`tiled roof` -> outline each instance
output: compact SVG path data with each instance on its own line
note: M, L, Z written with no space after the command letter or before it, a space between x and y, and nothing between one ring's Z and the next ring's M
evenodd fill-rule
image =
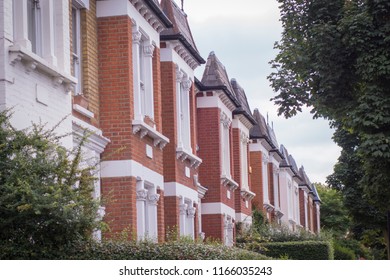
M314 201L321 202L321 200L319 196L318 192L314 184L311 185L311 186L313 193L314 197Z
M292 170L298 177L299 175L298 168L296 163L295 160L292 155L289 155L289 159L288 159Z
M211 52L208 57L203 75L201 82L206 86L219 87L226 87L227 90L233 95L234 95L234 91L230 83L228 75L225 66L221 63L217 57L214 52Z
M211 52L208 57L203 75L201 82L202 85L209 89L219 89L224 91L233 103L237 106L239 106L239 103L235 95L235 93L231 85L225 66L221 63L217 57L214 52Z
M264 116L260 113L258 109L256 108L253 113L253 116L256 122L256 123L250 130L250 138L253 139L260 139L264 138L265 139L271 144L271 141L269 136L266 122Z
M282 144L280 147L280 150L284 158L280 164L280 167L290 167L291 165L289 161L289 155L287 150Z
M246 95L244 90L235 79L231 79L231 85L234 91L236 97L240 105L239 106L235 111L234 114L244 114L247 118L252 124L256 124L255 120L252 115L251 110L248 103Z
M203 58L200 55L195 43L188 23L187 16L176 4L173 0L162 0L160 5L163 11L167 16L174 26L165 30L161 32L161 40L179 40L187 48L197 61L201 64L205 62Z
M270 139L272 143L273 148L277 150L279 146L278 142L277 141L275 133L272 127L268 124L267 123L267 127L268 133L270 137Z
M303 185L308 187L310 189L312 185L305 171L303 166L301 166L299 170L299 174L301 178L301 183L298 185Z

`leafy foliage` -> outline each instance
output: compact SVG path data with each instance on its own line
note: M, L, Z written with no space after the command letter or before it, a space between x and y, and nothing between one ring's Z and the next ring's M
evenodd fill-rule
M215 245L205 244L180 240L181 241L172 241L164 243L157 243L147 240L139 242L110 240L99 243L95 241L83 242L77 242L72 246L61 252L61 254L54 254L51 252L42 252L33 258L46 259L59 259L82 260L265 260L272 259L258 253L245 250L233 247L228 247L221 245ZM13 258L28 259L29 255L23 255L27 252L21 252ZM0 259L5 255L0 251Z
M350 227L351 221L348 210L344 205L344 200L341 192L335 189L331 188L319 183L315 183L316 188L322 201L321 206L321 224L322 228L333 232L334 236L339 237L345 237Z
M281 51L271 63L274 70L268 77L277 94L273 99L279 107L278 113L288 117L294 116L305 106L309 106L314 116L327 118L336 130L334 140L344 149L345 140L351 144L343 153L335 170L336 176L347 180L341 180L341 187L353 192L362 191L362 199L353 203L364 201L360 210L368 210L368 216L374 216L372 212L381 212L374 221L382 220L390 209L390 50L390 0L279 0L283 29L282 40L274 46ZM376 225L384 229L385 224L380 222ZM347 162L353 163L353 166L346 166ZM350 175L356 173L356 178Z
M279 0L280 4L282 25L284 29L281 41L275 45L280 52L271 63L275 71L269 77L272 86L278 94L273 100L279 107L279 114L291 117L301 110L303 106L310 106L316 117L322 116L336 123L337 128L358 138L356 150L362 165L363 176L359 182L372 202L383 211L389 209L390 203L390 126L390 2L386 0L353 0L349 1L339 0Z
M327 241L295 241L293 242L283 242L263 243L256 251L256 248L252 248L253 250L266 255L270 257L279 258L288 256L289 259L298 260L330 260L334 259L334 252L333 247L331 242Z
M11 258L21 252L28 258L34 258L42 254L60 254L76 241L87 240L92 236L92 232L99 227L98 207L99 203L92 198L93 184L95 179L92 175L92 167L80 168L80 163L82 159L81 150L81 145L70 153L60 145L60 137L56 136L52 130L47 130L41 125L33 125L29 130L16 130L9 122L10 115L8 111L0 112L0 245L2 249L2 258L7 256Z

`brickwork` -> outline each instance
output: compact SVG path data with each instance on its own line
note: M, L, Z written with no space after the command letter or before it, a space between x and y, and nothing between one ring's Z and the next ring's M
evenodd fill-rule
M224 223L224 219L223 215L217 214L211 214L207 215L202 215L202 229L206 236L206 241L207 239L223 241Z
M305 214L304 190L300 189L299 190L299 203L300 207L299 211L300 215L300 225L304 227L306 227Z
M97 29L96 6L96 0L89 0L89 10L85 9L81 9L81 28L82 40L81 44L82 50L82 63L83 67L82 71L83 83L83 94L88 100L88 110L94 113L94 117L91 121L93 125L98 126L99 124L99 109L100 105L99 94L98 59L98 47Z
M250 164L252 169L251 178L251 188L252 190L256 195L252 201L253 205L258 209L260 209L264 211L263 208L264 195L263 186L262 160L262 153L259 151L255 151L250 153Z
M158 131L162 131L162 101L161 86L162 88L161 80L161 76L160 55L160 49L156 47L154 50L152 61L153 75L154 105L154 122Z
M165 217L164 215L165 221L165 230L167 234L178 233L179 233L179 210L180 198L173 196L169 197L165 197L164 199L165 207Z
M198 108L197 111L199 147L199 156L202 158L203 162L199 168L199 180L208 187L207 195L202 202L222 202L222 196L226 197L226 190L223 196L223 189L221 185L221 171L220 128L219 122L220 118L220 111L216 108Z
M240 130L237 128L233 128L232 131L232 151L233 149L232 158L234 159L233 162L232 160L234 173L232 173L232 176L234 180L238 183L239 183L239 187L237 191L235 191L235 207L236 213L241 213L245 208L245 202L243 202L243 198L241 196L240 192L242 179L241 176L242 176L241 172L241 163L242 159L240 155L240 147L241 143L240 136Z
M105 201L106 213L104 220L109 225L109 231L103 233L105 238L112 238L119 234L126 232L129 240L135 237L137 232L136 207L136 194L135 190L136 184L136 179L133 177L122 177L120 178L102 178L101 183L101 191Z

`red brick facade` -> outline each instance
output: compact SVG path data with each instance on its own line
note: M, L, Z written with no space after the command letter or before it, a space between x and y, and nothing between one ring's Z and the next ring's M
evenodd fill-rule
M172 22L172 27L162 19L157 19L164 28L156 28L154 20L148 21L155 11L148 10L149 15L139 22L143 15L113 15L109 13L97 16L100 3L92 0L89 9L82 9L83 57L83 86L84 96L74 96L74 103L90 111L93 118L74 110L75 117L100 129L103 137L109 142L101 154L102 169L101 192L105 205L105 220L111 230L103 234L105 238L113 238L119 234L127 234L129 239L136 238L139 230L141 190L147 190L146 201L152 195L156 201L157 217L156 240L163 243L168 233L180 232L184 216L192 225L192 236L197 239L203 232L207 238L217 239L229 245L234 243L236 222L251 221L252 204L266 213L264 206L264 194L267 190L270 204L274 205L276 200L281 201L281 183L274 173L278 166L269 161L267 171L263 170L263 153L259 151L249 151L249 146L259 140L250 137L249 132L254 122L244 92L238 85L233 89L228 78L218 90L194 78L194 69L204 62L198 53L192 38L186 37L192 48L185 44L178 48L164 32L180 33L180 28L189 28L176 23L185 18L179 10L172 14L175 7L169 0L161 1L163 15L153 14L156 18L166 15L168 21ZM139 121L136 115L137 86L134 53L134 31L142 29L141 36L154 46L151 64L153 118L146 115ZM178 120L178 76L180 72L189 83L188 94L189 147L184 153L180 151ZM317 217L312 199L308 205L310 231L316 231ZM223 170L223 159L228 155L221 142L225 131L228 138L230 173ZM135 119L148 129L135 129ZM305 227L302 215L302 202L300 202L300 224ZM269 220L276 221L276 212L270 211ZM208 97L218 102L213 106L208 104ZM250 140L243 149L243 136ZM152 24L147 28L140 28L140 24ZM268 185L264 186L265 173L268 177ZM246 164L243 163L242 153L246 154ZM145 30L152 31L156 34L145 34ZM206 192L205 198L200 199L202 192Z

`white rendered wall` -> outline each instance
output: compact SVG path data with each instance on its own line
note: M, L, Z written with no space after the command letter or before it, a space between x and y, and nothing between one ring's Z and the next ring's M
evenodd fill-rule
M53 80L53 70L50 74L37 69L29 68L23 58L21 61L16 60L11 64L12 60L9 51L9 47L14 45L13 38L13 19L12 0L1 1L2 22L0 26L3 28L0 39L1 43L0 53L1 57L0 80L0 109L8 108L12 110L13 114L11 121L14 126L18 129L22 129L31 126L31 122L45 124L49 130L59 123L58 128L54 131L59 135L72 132L72 124L70 116L71 112L71 96L68 88L61 84L56 84ZM56 41L56 53L60 57L63 64L60 71L66 75L70 75L69 10L68 1L56 2L56 19L60 15L62 20L56 28L60 28L64 30L60 39ZM61 140L62 144L67 148L72 148L72 135ZM52 66L52 70L58 69Z

